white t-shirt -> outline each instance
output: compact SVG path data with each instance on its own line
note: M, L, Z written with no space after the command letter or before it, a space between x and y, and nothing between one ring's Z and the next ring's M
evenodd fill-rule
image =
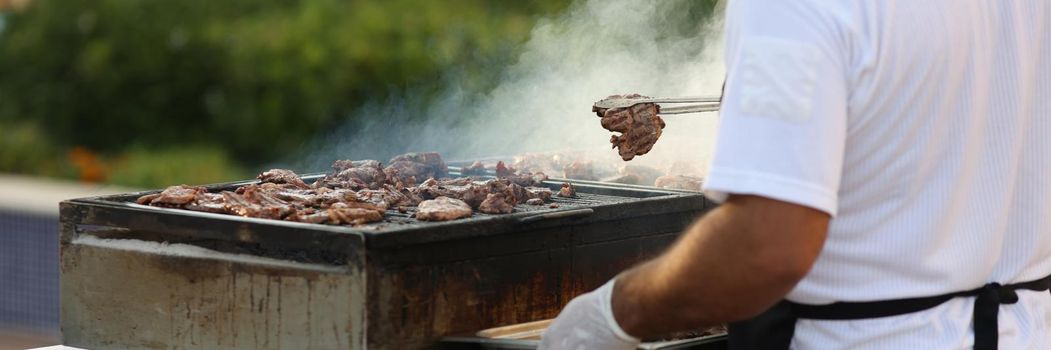
M716 146L705 188L717 201L730 193L759 195L812 207L833 214L827 241L813 269L789 295L788 300L814 305L841 301L868 301L929 296L976 288L990 282L1010 283L1038 279L1051 273L1051 1L1043 0L730 0L726 17L726 58L728 73ZM938 307L914 314L857 321L799 321L793 345L798 348L896 348L951 349L971 347L972 298L959 298ZM1020 303L1000 306L1001 348L1051 348L1051 293L1020 292Z

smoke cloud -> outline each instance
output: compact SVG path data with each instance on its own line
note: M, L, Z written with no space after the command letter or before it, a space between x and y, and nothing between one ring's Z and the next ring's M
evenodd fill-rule
M468 93L454 77L444 82L438 99L417 98L410 93L365 105L350 122L332 131L313 145L308 153L313 155L302 168L317 170L325 169L335 159L385 159L395 154L414 151L438 151L448 160L513 155L528 152L561 151L569 150L593 153L595 158L621 162L608 142L610 133L600 127L598 117L590 111L592 103L611 94L632 93L661 97L719 95L725 72L722 63L722 13L720 5L712 17L699 1L579 0L560 16L539 20L517 60L501 67L500 79L492 90L481 93ZM631 163L660 166L676 161L691 162L703 171L712 148L717 115L713 113L664 116L668 126L651 153L635 158Z

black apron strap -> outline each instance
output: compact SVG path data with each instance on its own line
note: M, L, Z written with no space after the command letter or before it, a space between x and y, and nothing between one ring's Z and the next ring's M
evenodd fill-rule
M974 332L974 350L993 350L998 348L998 337L999 333L998 316L1000 305L1005 304L1014 304L1020 301L1016 291L1020 289L1039 291L1045 291L1051 289L1051 275L1039 280L1003 286L997 283L990 283L977 291L973 314Z
M1018 303L1017 290L1022 289L1038 291L1046 291L1051 289L1051 275L1042 279L1003 286L997 283L991 283L977 289L928 297L866 302L840 302L824 305L809 305L783 301L762 314L752 319L735 323L729 324L729 349L788 349L794 333L796 319L839 320L852 320L885 317L907 314L932 308L957 297L975 296L973 317L974 331L974 350L997 350L999 333L998 316L1000 305Z

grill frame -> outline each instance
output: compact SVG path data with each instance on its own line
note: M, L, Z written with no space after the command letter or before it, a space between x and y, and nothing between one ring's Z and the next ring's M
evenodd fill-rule
M698 193L632 186L553 179L544 184L556 191L563 181L572 182L584 198L618 197L624 200L591 203L562 199L558 209L524 208L522 212L500 215L477 214L474 218L449 222L375 225L360 227L319 225L145 206L128 202L151 191L64 201L61 205L62 325L66 345L89 347L166 348L175 343L187 348L277 348L266 343L224 343L226 339L206 339L198 345L185 342L184 333L168 332L160 328L235 329L236 325L222 324L223 314L208 318L170 316L166 321L144 311L114 312L126 303L144 303L163 310L198 303L200 310L212 310L225 300L211 300L233 281L233 293L249 288L235 286L246 274L263 280L281 275L290 286L277 294L303 301L286 307L285 314L347 303L336 296L319 297L290 281L321 281L335 285L349 297L350 309L363 313L348 319L326 314L319 322L308 317L306 330L289 325L282 334L308 345L320 327L332 327L353 348L401 349L433 346L442 336L491 327L554 317L570 298L600 285L618 272L665 249L694 218L716 205ZM153 251L127 251L126 241L166 242L204 248L208 251L197 256L181 256ZM115 281L93 280L90 275L116 269L147 279L143 292L125 295ZM116 317L126 317L152 332L122 330L97 324ZM239 317L263 322L276 317L261 310L235 311ZM278 267L238 260L237 254L273 260ZM210 190L231 189L257 181L244 181L206 186ZM175 286L171 296L156 295L162 285ZM322 175L303 176L309 182ZM326 348L326 343L314 344L314 348Z

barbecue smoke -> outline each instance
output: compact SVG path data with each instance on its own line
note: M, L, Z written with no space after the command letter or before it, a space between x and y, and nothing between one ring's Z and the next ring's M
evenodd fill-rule
M500 79L492 90L481 92L469 92L455 75L443 81L438 99L418 98L410 91L388 99L367 104L343 126L332 131L307 148L313 158L299 168L323 171L335 159L385 159L395 154L417 151L438 151L449 161L535 152L581 151L591 153L598 159L621 162L609 143L610 133L600 127L599 119L590 109L594 102L611 94L636 93L652 96L680 96L719 95L724 76L722 61L722 5L712 15L699 1L579 0L560 16L539 20L516 60L493 68L501 70ZM664 116L667 125L661 138L650 153L636 158L631 163L662 167L678 161L691 163L702 173L712 148L717 115L713 113Z

